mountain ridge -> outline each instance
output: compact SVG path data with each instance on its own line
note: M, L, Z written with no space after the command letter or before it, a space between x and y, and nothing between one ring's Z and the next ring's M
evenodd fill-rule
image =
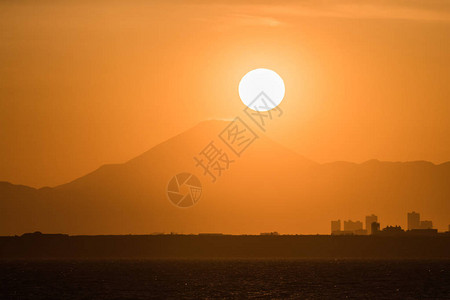
M250 233L257 234L263 231L277 231L287 233L327 233L330 219L362 218L367 214L375 213L380 215L382 225L404 224L406 212L412 210L421 211L426 218L431 218L440 230L445 229L450 221L448 213L450 209L450 161L437 165L427 161L405 162L387 162L371 160L362 163L336 162L321 164L308 160L262 135L239 157L233 157L234 161L213 184L193 159L211 140L224 151L230 151L217 137L227 122L206 121L199 124L161 143L132 159L120 164L106 164L87 174L59 186L36 189L4 182L0 184L0 234L17 234L39 230L45 232L65 232L71 234L118 234L160 232L196 233L201 232ZM166 188L171 177L182 172L190 172L199 178L203 187L203 194L197 205L186 209L177 208L167 199Z

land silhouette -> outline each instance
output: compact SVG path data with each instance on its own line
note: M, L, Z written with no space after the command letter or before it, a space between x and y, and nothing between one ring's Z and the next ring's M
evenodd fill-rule
M274 142L260 133L258 139L237 159L230 166L213 184L192 159L212 140L232 157L232 153L216 136L228 125L227 121L210 120L202 122L190 129L154 147L141 155L122 164L105 165L86 175L63 185L37 189L5 182L0 182L0 235L17 235L38 230L47 233L61 232L71 234L146 234L156 232L198 233L205 232L217 232L235 234L257 234L261 232L276 231L283 233L329 233L329 220L339 218L353 218L371 213L379 214L382 225L405 225L405 213L412 210L421 211L424 217L432 218L436 229L447 230L449 222L450 200L450 162L437 165L426 161L406 162L384 162L373 160L359 164L347 162L316 163ZM168 199L166 193L167 184L172 177L181 172L189 172L194 174L202 181L203 195L195 206L183 209L175 207Z
M450 255L450 235L446 233L431 236L421 235L377 236L342 236L320 235L224 235L216 234L182 235L171 234L167 235L109 235L87 236L71 236L63 234L44 234L37 232L16 236L0 237L0 259L53 258L63 259L86 258L94 259L99 258L199 258L328 258L411 259L448 259Z

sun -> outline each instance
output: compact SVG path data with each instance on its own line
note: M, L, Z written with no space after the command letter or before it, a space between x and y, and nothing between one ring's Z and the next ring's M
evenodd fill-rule
M239 84L239 95L243 103L250 108L257 111L268 111L278 106L284 98L285 92L285 87L283 79L274 71L262 68L258 68L251 71L244 75ZM269 98L265 105L256 107L252 102L263 93Z

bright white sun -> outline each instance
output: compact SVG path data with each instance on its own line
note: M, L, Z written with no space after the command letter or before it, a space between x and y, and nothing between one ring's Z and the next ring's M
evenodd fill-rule
M267 111L272 109L279 105L283 99L285 92L285 86L282 78L275 72L269 69L259 68L260 69L255 69L247 73L241 80L239 84L239 95L244 104L255 111Z

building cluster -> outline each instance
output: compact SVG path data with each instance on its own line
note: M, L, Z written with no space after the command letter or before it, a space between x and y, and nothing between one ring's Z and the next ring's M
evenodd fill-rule
M399 226L387 226L381 230L380 224L377 216L373 214L365 217L365 225L364 229L362 221L353 221L351 220L343 221L343 228L342 228L341 220L337 220L331 221L331 234L334 235L396 235L400 234L417 235L430 235L437 234L437 229L433 229L432 221L428 220L420 220L420 214L413 211L407 214L407 223L408 229L406 231ZM449 230L450 232L450 225Z
M420 220L420 214L413 211L414 212L408 213L407 219L408 223L408 230L425 229L432 229L433 227L432 221L428 220Z
M369 216L366 216L365 221L365 228L363 228L363 223L360 221L353 221L351 220L343 221L343 230L342 227L341 220L331 221L331 234L336 235L365 235L372 234L372 230L378 230L379 232L379 228L378 217L373 214Z
M278 236L279 234L279 233L275 231L273 232L261 232L260 235L263 236Z

